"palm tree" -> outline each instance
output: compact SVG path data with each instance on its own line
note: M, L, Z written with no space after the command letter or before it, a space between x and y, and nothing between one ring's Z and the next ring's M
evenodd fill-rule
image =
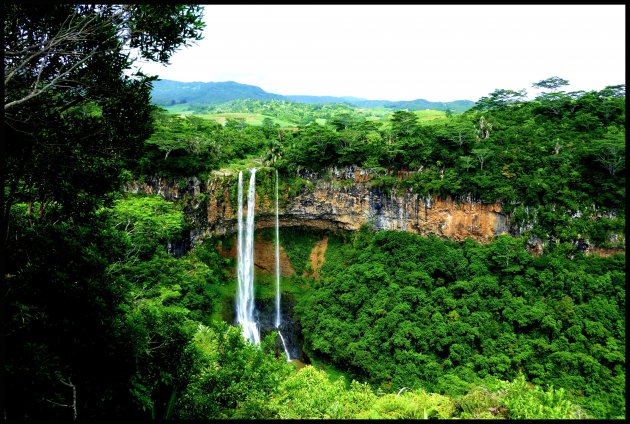
M266 166L276 167L275 166L278 160L282 158L282 145L277 139L273 139L268 141L266 148L265 155L263 161Z

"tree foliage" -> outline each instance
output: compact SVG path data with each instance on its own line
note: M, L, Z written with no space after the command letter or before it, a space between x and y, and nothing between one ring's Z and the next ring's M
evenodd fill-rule
M396 391L405 387L455 395L464 393L487 377L514 381L520 369L526 379L544 387L555 387L558 395L582 406L588 415L612 418L625 413L624 388L614 386L626 371L622 356L601 356L625 344L624 295L624 255L606 258L577 255L574 249L558 248L538 257L532 257L526 250L525 240L504 235L489 245L479 245L471 241L462 245L434 238L425 238L401 232L384 231L376 233L365 231L355 234L352 244L329 244L324 264L320 271L321 279L300 299L296 308L304 331L306 348L328 359L360 381L365 381L382 390ZM518 412L514 403L510 409L517 418L541 417L545 414L569 415L568 404L554 412L544 411L544 400L526 401L527 405L540 405L543 409Z
M131 337L124 305L129 301L129 285L116 274L116 264L125 263L130 241L112 225L106 214L96 213L105 205L111 205L129 174L126 170L138 159L144 140L151 134L150 78L132 70L135 54L151 60L166 60L180 46L201 35L201 8L194 6L15 4L4 4L5 122L2 249L7 252L3 298L10 321L3 330L7 347L5 369L7 387L14 388L7 395L5 416L17 419L123 417L135 412L128 389L134 368L132 352L143 343L142 337ZM166 333L176 327L160 326L176 315L157 314L153 324ZM180 336L174 332L164 337L174 341Z
M467 112L427 125L416 112L396 111L385 124L342 104L301 106L283 101L238 101L222 108L245 107L297 123L298 128L280 131L270 119L256 129L241 119L229 119L222 125L196 116L174 117L150 105L152 78L132 69L136 59L167 62L176 49L201 38L201 8L196 5L6 5L5 11L5 137L2 247L7 251L4 298L9 319L3 329L6 346L7 417L71 419L358 418L617 418L625 416L625 256L597 257L583 255L574 241L586 238L600 246L623 245L625 203L625 85L612 86L600 91L564 93L565 80L554 76L532 86L551 91L524 102L525 91L496 90ZM344 240L331 236L320 281L308 276L296 307L305 338L305 349L337 365L358 381L330 380L324 372L308 365L297 371L276 356L273 334L256 347L242 339L239 329L215 320L232 277L226 270L232 264L205 243L175 258L169 246L182 241L188 228L181 207L157 197L121 195L122 184L132 176L203 177L213 170L242 160L262 160L281 171L290 196L310 184L298 175L338 166L364 167L381 189L405 188L416 194L501 203L518 229L483 247L470 240L460 244L398 232L372 233L367 227ZM286 241L286 254L304 271L315 236L294 233ZM534 257L526 251L529 236L551 243L544 255Z
M533 85L548 90L533 100L524 101L525 91L499 89L482 99L470 111L437 121L420 121L416 112L395 111L387 122L371 120L351 109L332 105L318 106L327 117L305 122L295 130L274 130L246 125L242 127L202 125L196 129L187 122L193 118L159 117L160 134L149 141L143 154L141 173L168 175L203 175L239 159L258 158L278 169L286 180L301 184L295 176L322 173L333 167L361 168L367 172L371 186L387 190L408 190L420 196L450 197L454 199L486 203L499 203L512 222L512 235L539 238L543 243L570 242L584 246L623 247L625 219L625 85L611 86L599 91L583 92L565 92L558 89L569 84L561 78L553 77ZM287 117L292 113L304 112L301 106L288 102L235 101L232 106ZM187 140L213 140L196 144L198 150L191 149Z
M137 159L143 142L151 133L150 101L151 78L133 70L133 53L149 60L167 61L177 48L199 38L203 24L200 20L201 8L193 5L34 5L8 4L3 6L5 14L4 34L5 46L5 135L7 140L5 155L5 195L3 201L3 223L10 225L9 213L13 204L40 202L42 216L55 205L57 212L77 218L85 216L98 207L98 201L121 184L121 168ZM8 227L3 226L3 235L7 234Z

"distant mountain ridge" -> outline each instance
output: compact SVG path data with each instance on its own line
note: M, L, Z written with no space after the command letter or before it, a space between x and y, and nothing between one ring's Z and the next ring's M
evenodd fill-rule
M416 110L430 109L437 110L445 110L449 109L455 112L462 112L473 106L475 102L468 100L459 100L448 102L436 102L420 99L405 101L374 100L352 97L344 97L301 95L282 95L267 92L257 86L238 83L233 81L221 82L182 82L171 80L158 80L153 82L152 100L155 105L164 106L179 104L216 105L239 99L274 100L281 100L312 104L343 103L362 108L374 108L381 107L397 110L401 109Z

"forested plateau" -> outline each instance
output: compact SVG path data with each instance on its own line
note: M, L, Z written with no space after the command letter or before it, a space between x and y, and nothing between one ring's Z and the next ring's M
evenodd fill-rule
M289 101L249 99L188 111L151 104L152 77L128 73L131 48L147 60L166 61L175 48L200 35L202 10L192 5L49 5L33 6L5 5L5 135L3 215L3 416L7 419L240 419L461 418L476 419L625 418L626 375L625 362L625 85L587 92L565 92L568 81L555 77L532 84L543 92L528 101L525 93L498 88L464 111L365 110L346 104L307 105ZM244 339L234 319L237 284L238 175L249 177L256 169L254 256L256 303L262 336L259 345ZM276 199L279 224L282 307L292 359L289 363L273 325ZM255 123L241 116L215 120L217 110L258 115ZM49 47L54 54L34 61L27 46ZM86 37L65 37L63 30Z

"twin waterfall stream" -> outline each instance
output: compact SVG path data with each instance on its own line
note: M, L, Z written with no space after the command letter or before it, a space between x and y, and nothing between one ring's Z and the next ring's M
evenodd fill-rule
M255 188L255 178L256 168L251 168L249 186L247 194L247 214L245 227L243 221L243 172L239 170L238 181L238 212L237 257L237 274L238 284L236 300L236 323L242 325L242 333L244 338L256 344L260 344L260 332L255 319L254 286L254 234ZM278 173L276 169L275 204L276 213L275 226L275 262L276 284L276 314L274 324L277 330L287 357L287 362L292 361L284 339L280 331L281 320L280 301L280 271L279 248L279 223L278 200Z

